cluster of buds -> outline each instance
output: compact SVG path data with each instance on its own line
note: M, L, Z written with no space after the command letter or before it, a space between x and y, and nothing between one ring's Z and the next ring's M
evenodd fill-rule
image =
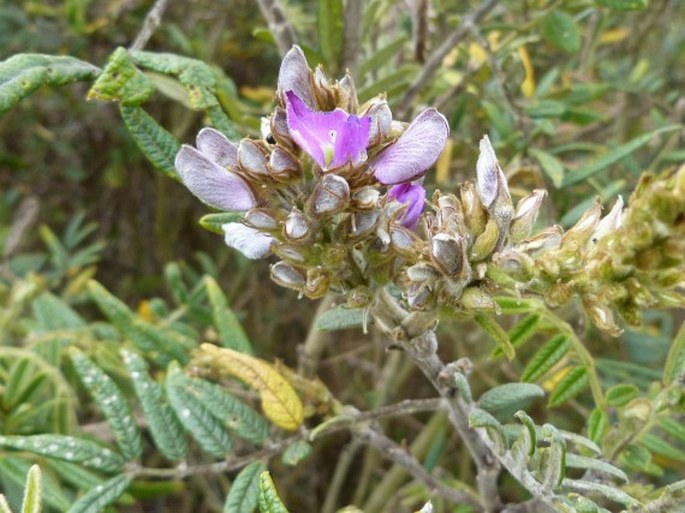
M320 69L311 70L301 50L295 46L285 57L280 68L275 108L270 117L263 119L262 139L243 138L236 145L215 129L205 128L198 134L195 147L184 145L176 157L176 168L183 183L203 202L220 210L245 213L240 221L223 225L226 243L253 259L276 255L280 260L271 266L272 280L312 298L321 297L330 290L350 294L351 301L356 302L369 295L358 293L366 286L390 280L401 252L396 251L392 240L402 236L411 241L425 204L425 191L421 183L424 172L436 161L448 138L449 127L445 118L434 109L423 110L409 125L393 121L391 110L383 97L377 97L359 106L353 81L349 75L338 81L330 81Z

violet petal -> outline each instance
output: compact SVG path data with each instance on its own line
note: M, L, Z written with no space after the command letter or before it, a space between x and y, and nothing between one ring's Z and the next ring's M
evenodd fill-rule
M399 202L407 206L407 209L402 220L402 225L407 228L412 230L416 228L419 219L425 207L426 201L426 193L422 184L403 183L392 187L388 192L388 196L394 198Z
M507 187L507 181L499 164L494 150L488 136L486 134L481 140L479 144L480 151L476 166L477 172L476 189L481 201L487 209L491 206L497 196L500 187Z
M271 247L275 241L271 235L265 234L254 228L245 225L239 222L222 224L222 228L225 234L225 241L228 246L238 250L249 259L260 259L268 256L271 252Z
M197 134L196 142L198 150L222 167L227 168L234 168L238 165L237 156L237 148L235 144L228 140L224 134L210 127L205 127Z
M195 148L188 145L183 145L177 154L175 160L175 166L183 182L190 191L202 201L208 205L221 210L232 211L245 211L255 206L256 202L253 192L245 181L237 175L221 167Z
M436 110L431 108L424 111L417 116L396 142L383 149L369 164L377 179L383 184L392 185L410 181L419 177L437 160L449 136L449 126L445 117Z
M288 91L292 91L308 105L311 107L315 107L314 96L310 79L310 70L304 54L299 46L294 45L286 54L282 60L278 78L278 90L284 94Z

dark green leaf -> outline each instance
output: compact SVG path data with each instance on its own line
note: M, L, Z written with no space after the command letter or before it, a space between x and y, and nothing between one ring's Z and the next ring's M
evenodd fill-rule
M124 105L138 105L146 101L153 94L155 89L154 85L133 63L127 50L120 46L112 53L104 70L99 76L88 93L88 100L119 101Z
M561 360L568 350L569 344L566 336L561 334L552 338L535 353L521 375L521 380L527 382L533 382L539 379Z
M342 53L343 37L343 0L318 0L318 9L317 26L319 30L319 41L321 52L327 64L331 66L334 70L337 70Z
M625 405L639 395L639 388L633 384L619 384L608 389L605 396L608 404L612 406L620 407Z
M549 405L554 407L562 404L574 397L583 390L587 386L589 378L586 367L578 366L571 369L556 386L549 398Z
M228 305L227 299L214 279L210 277L205 277L205 285L212 307L212 312L215 326L218 331L220 340L222 345L229 348L252 355L254 352L249 340L236 316Z
M543 36L548 43L555 47L568 53L574 53L580 49L581 41L580 32L572 16L559 9L553 9L543 18L541 30Z
M594 409L590 415L587 422L587 435L589 439L597 443L600 442L609 425L609 419L607 413L599 409Z
M603 7L607 7L611 9L619 11L636 10L642 10L648 8L648 0L597 0L597 4Z
M361 78L370 71L377 70L386 64L391 61L392 56L396 54L404 45L407 40L407 36L401 36L380 49L360 64L357 75Z
M246 466L236 477L231 486L224 507L224 513L252 513L257 506L259 491L259 476L266 470L266 466L263 462L255 461Z
M75 502L69 509L67 513L100 513L104 508L113 503L126 491L132 480L126 473L115 477L104 483L96 486Z

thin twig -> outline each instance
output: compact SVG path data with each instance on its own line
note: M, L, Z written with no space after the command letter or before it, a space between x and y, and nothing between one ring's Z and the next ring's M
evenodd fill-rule
M296 33L292 25L288 19L280 0L257 0L258 5L276 42L280 55L284 56L297 41Z
M447 36L442 44L431 54L417 77L407 90L399 104L399 117L405 116L408 112L413 100L441 66L443 60L450 52L470 31L472 26L476 24L498 4L500 0L486 0L480 8L465 15L459 25Z
M144 20L143 26L130 47L130 50L141 50L145 47L155 31L161 23L162 17L168 5L169 0L156 0L152 7L148 12Z

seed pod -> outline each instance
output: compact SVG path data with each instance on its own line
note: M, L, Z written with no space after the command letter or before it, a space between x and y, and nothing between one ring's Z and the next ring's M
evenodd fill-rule
M272 248L272 252L284 260L292 263L299 264L306 262L307 258L307 252L305 252L305 248L298 246L298 247L287 244L277 244Z
M280 181L286 181L301 175L301 169L299 161L287 150L280 146L275 146L272 151L269 160L269 172L274 178Z
M437 190L432 200L438 205L438 212L437 217L438 223L437 227L439 231L449 233L460 233L464 232L465 223L464 223L462 207L459 200L452 194L441 194Z
M238 161L240 166L243 171L257 177L262 177L268 175L268 161L264 149L256 142L250 139L242 139L239 144L238 151Z
M292 209L286 220L284 226L284 236L294 242L301 242L309 236L311 232L306 216L300 211L295 208Z
M431 238L431 255L438 268L447 276L456 276L463 270L465 258L464 257L463 242L462 238L458 236L452 236L444 233L440 233Z
M471 250L471 260L475 262L485 259L494 251L500 238L500 231L497 222L492 218L490 218L487 223L484 231L476 239Z
M421 284L412 284L407 290L407 302L411 309L422 310L427 309L434 300L432 296L432 290L430 285L423 283Z
M465 223L470 233L476 236L480 235L485 228L488 218L487 213L480 200L476 191L475 185L471 182L467 182L461 186L459 192Z
M547 193L545 190L537 189L530 194L522 199L518 202L514 216L509 227L509 232L514 243L518 242L530 236L543 200Z
M245 223L259 230L270 231L278 228L278 221L273 217L272 212L266 209L250 209L247 213L244 219Z
M350 202L350 190L349 185L343 177L333 174L326 174L321 179L315 188L310 199L311 208L314 214L319 215L331 215L346 209Z
M281 261L270 266L270 274L273 281L279 285L300 291L304 288L306 281L304 274L285 262Z
M352 206L357 209L364 210L372 210L377 206L380 195L380 191L373 187L364 187L356 190L352 195Z

